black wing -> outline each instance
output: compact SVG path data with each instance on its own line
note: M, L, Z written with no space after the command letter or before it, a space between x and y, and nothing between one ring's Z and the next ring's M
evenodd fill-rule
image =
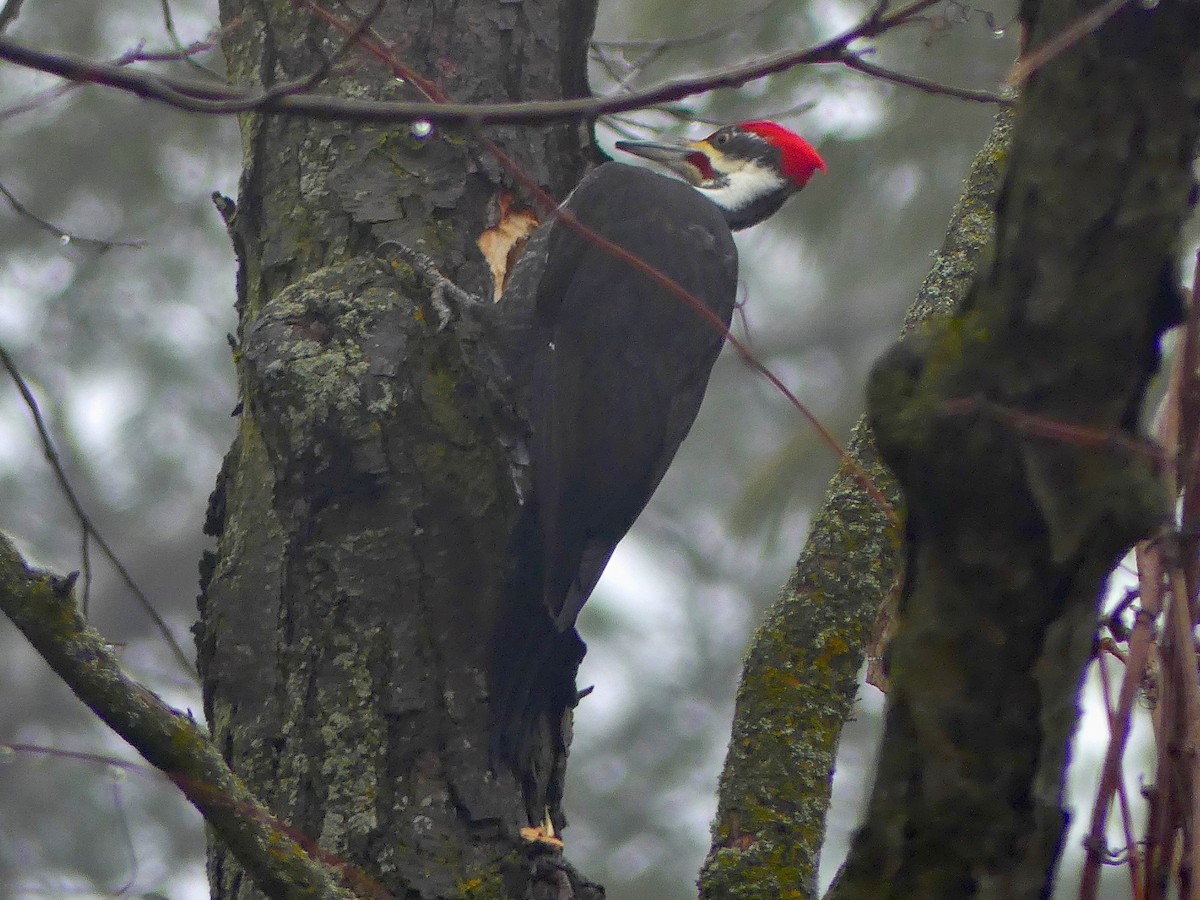
M530 822L539 822L547 808L557 812L567 740L566 712L576 703L575 676L585 648L572 625L615 548L649 500L693 422L723 340L718 332L681 298L626 261L617 258L559 220L533 238L505 299L508 366L530 418L533 485L513 540L514 569L495 639L493 670L494 759L507 763L522 781ZM736 250L722 212L689 186L646 170L609 162L585 179L565 204L584 225L631 252L699 299L728 325L738 284Z
M543 536L545 567L544 601L562 630L571 627L616 546L650 499L696 416L723 338L696 310L651 277L559 221L550 236L546 267L537 291L537 317L544 339L535 360L532 416L534 481ZM646 170L612 163L600 168L577 189L566 205L584 225L632 253L703 302L726 326L730 322L737 286L736 249L721 211L689 186Z

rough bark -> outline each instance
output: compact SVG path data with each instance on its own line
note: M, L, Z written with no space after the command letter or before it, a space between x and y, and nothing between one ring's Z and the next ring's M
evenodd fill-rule
M411 897L594 896L597 891L567 870L549 848L519 842L526 808L515 780L489 773L486 647L506 572L507 535L515 519L519 476L510 456L522 433L477 329L460 317L441 327L425 286L406 269L378 262L374 250L388 239L422 250L454 281L481 294L491 290L475 244L496 191L511 179L465 132L393 130L282 118L246 117L242 123L245 169L231 231L239 256L237 363L242 424L213 496L208 529L219 536L217 554L205 563L197 638L207 714L215 739L234 769L282 820L398 895ZM400 58L458 100L542 99L581 94L592 2L391 3L374 24ZM343 41L301 4L226 2L221 3L230 71L239 82L266 86L312 73ZM586 127L564 126L534 131L499 130L492 135L532 177L558 194L577 180L591 147ZM415 99L412 89L363 51L352 49L322 88L354 96ZM213 896L227 898L257 896L226 849L214 840L208 857Z
M739 690L730 747L722 775L711 849L700 877L700 895L708 899L813 896L839 737L853 707L864 656L880 604L896 589L903 570L899 520L903 507L897 482L880 462L869 427L860 422L848 447L849 455L866 471L897 513L881 508L846 465L834 478L790 579L751 643ZM974 161L944 241L906 319L905 332L930 318L949 315L966 297L993 233L994 209L1011 128L1011 115L1005 111Z
M891 683L882 749L872 799L832 898L967 897L1014 898L1049 896L1066 823L1062 786L1083 671L1090 655L1105 576L1131 543L1169 520L1169 506L1150 451L1133 432L1146 385L1158 365L1158 339L1181 312L1175 270L1179 228L1192 203L1192 162L1198 130L1200 6L1167 0L1150 9L1131 5L1045 62L1026 85L1014 124L1011 157L998 203L996 249L961 311L902 342L877 365L869 390L869 414L883 455L902 483L907 505L907 576L888 662ZM1045 0L1031 17L1028 54L1035 55L1094 5L1073 0Z

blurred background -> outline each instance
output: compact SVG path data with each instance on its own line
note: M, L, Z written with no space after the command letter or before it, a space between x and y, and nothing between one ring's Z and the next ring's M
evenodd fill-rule
M233 118L190 116L98 88L59 89L56 80L4 65L0 82L0 340L32 387L84 508L147 593L189 656L204 506L233 431L234 381L225 334L234 329L234 257L209 193L235 195L241 152ZM694 880L705 852L741 658L751 631L789 572L836 459L789 404L730 352L718 364L701 417L654 501L619 551L579 624L590 649L579 683L597 686L577 714L568 796L568 857L619 900L694 898ZM830 166L767 224L739 234L745 306L734 330L841 439L860 413L863 381L873 358L891 341L942 236L966 169L990 129L995 107L884 84L836 66L804 68L660 109L601 123L599 141L665 132L698 136L713 128L682 121L773 118L807 136ZM205 898L203 830L198 816L162 779L91 761L0 750L0 897L161 896L179 900ZM601 0L591 81L596 94L627 90L808 45L853 26L870 7L854 0L733 4L711 0ZM80 530L41 452L29 412L8 379L0 376L0 525L32 560L61 572L81 568ZM997 89L1016 53L1015 3L983 8L950 1L881 43L872 62L962 87ZM136 759L71 695L7 621L0 621L0 740ZM157 0L29 0L8 33L31 44L107 59L173 44ZM201 711L199 692L139 604L92 547L91 615L133 673L178 707ZM864 685L859 712L843 742L822 880L836 869L870 780L882 697ZM216 0L171 0L172 27L184 45L209 38L217 20ZM1103 724L1085 726L1081 754L1096 753L1107 736ZM220 53L206 52L196 62L220 70ZM17 212L17 202L53 228Z

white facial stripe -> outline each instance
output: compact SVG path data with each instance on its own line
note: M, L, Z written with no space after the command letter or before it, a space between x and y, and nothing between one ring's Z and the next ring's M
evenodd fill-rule
M770 169L756 163L749 163L728 175L725 183L714 187L700 186L705 195L719 206L729 210L741 210L759 198L777 192L784 184L786 179Z

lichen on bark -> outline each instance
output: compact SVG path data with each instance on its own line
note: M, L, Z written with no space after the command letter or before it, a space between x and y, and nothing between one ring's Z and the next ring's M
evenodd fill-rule
M793 573L752 642L743 671L729 751L722 776L712 846L699 880L702 898L813 897L839 737L853 707L864 656L880 604L896 589L902 566L899 518L903 514L899 490L891 474L879 461L870 429L860 422L847 450L892 506L885 510L871 497L851 467L843 466L832 482ZM992 239L993 212L1011 127L1011 114L1002 111L987 142L975 158L944 241L906 318L905 331L932 317L947 316L964 298Z
M497 896L520 880L522 892L566 878L580 896L588 896L587 883L519 845L517 827L528 823L517 784L491 773L488 756L487 651L517 506L519 424L477 320L460 315L442 324L424 284L406 267L377 258L386 241L399 241L430 256L441 271L468 290L483 294L488 271L474 244L499 189L515 190L514 177L486 154L470 132L431 131L248 115L242 118L245 165L239 200L228 226L239 256L237 347L241 425L210 506L209 531L219 536L216 556L206 561L197 634L207 713L217 741L234 767L288 825L400 897ZM388 4L373 24L404 63L439 76L443 87L458 100L547 99L580 94L594 3L536 1L494 9L475 2ZM238 79L265 87L312 73L345 39L301 5L222 1L226 55ZM591 149L586 126L566 123L532 132L492 134L532 178L556 191L578 180ZM321 87L347 96L418 99L414 89L362 48L354 47ZM216 898L254 896L253 890L221 846L210 848L210 881Z

